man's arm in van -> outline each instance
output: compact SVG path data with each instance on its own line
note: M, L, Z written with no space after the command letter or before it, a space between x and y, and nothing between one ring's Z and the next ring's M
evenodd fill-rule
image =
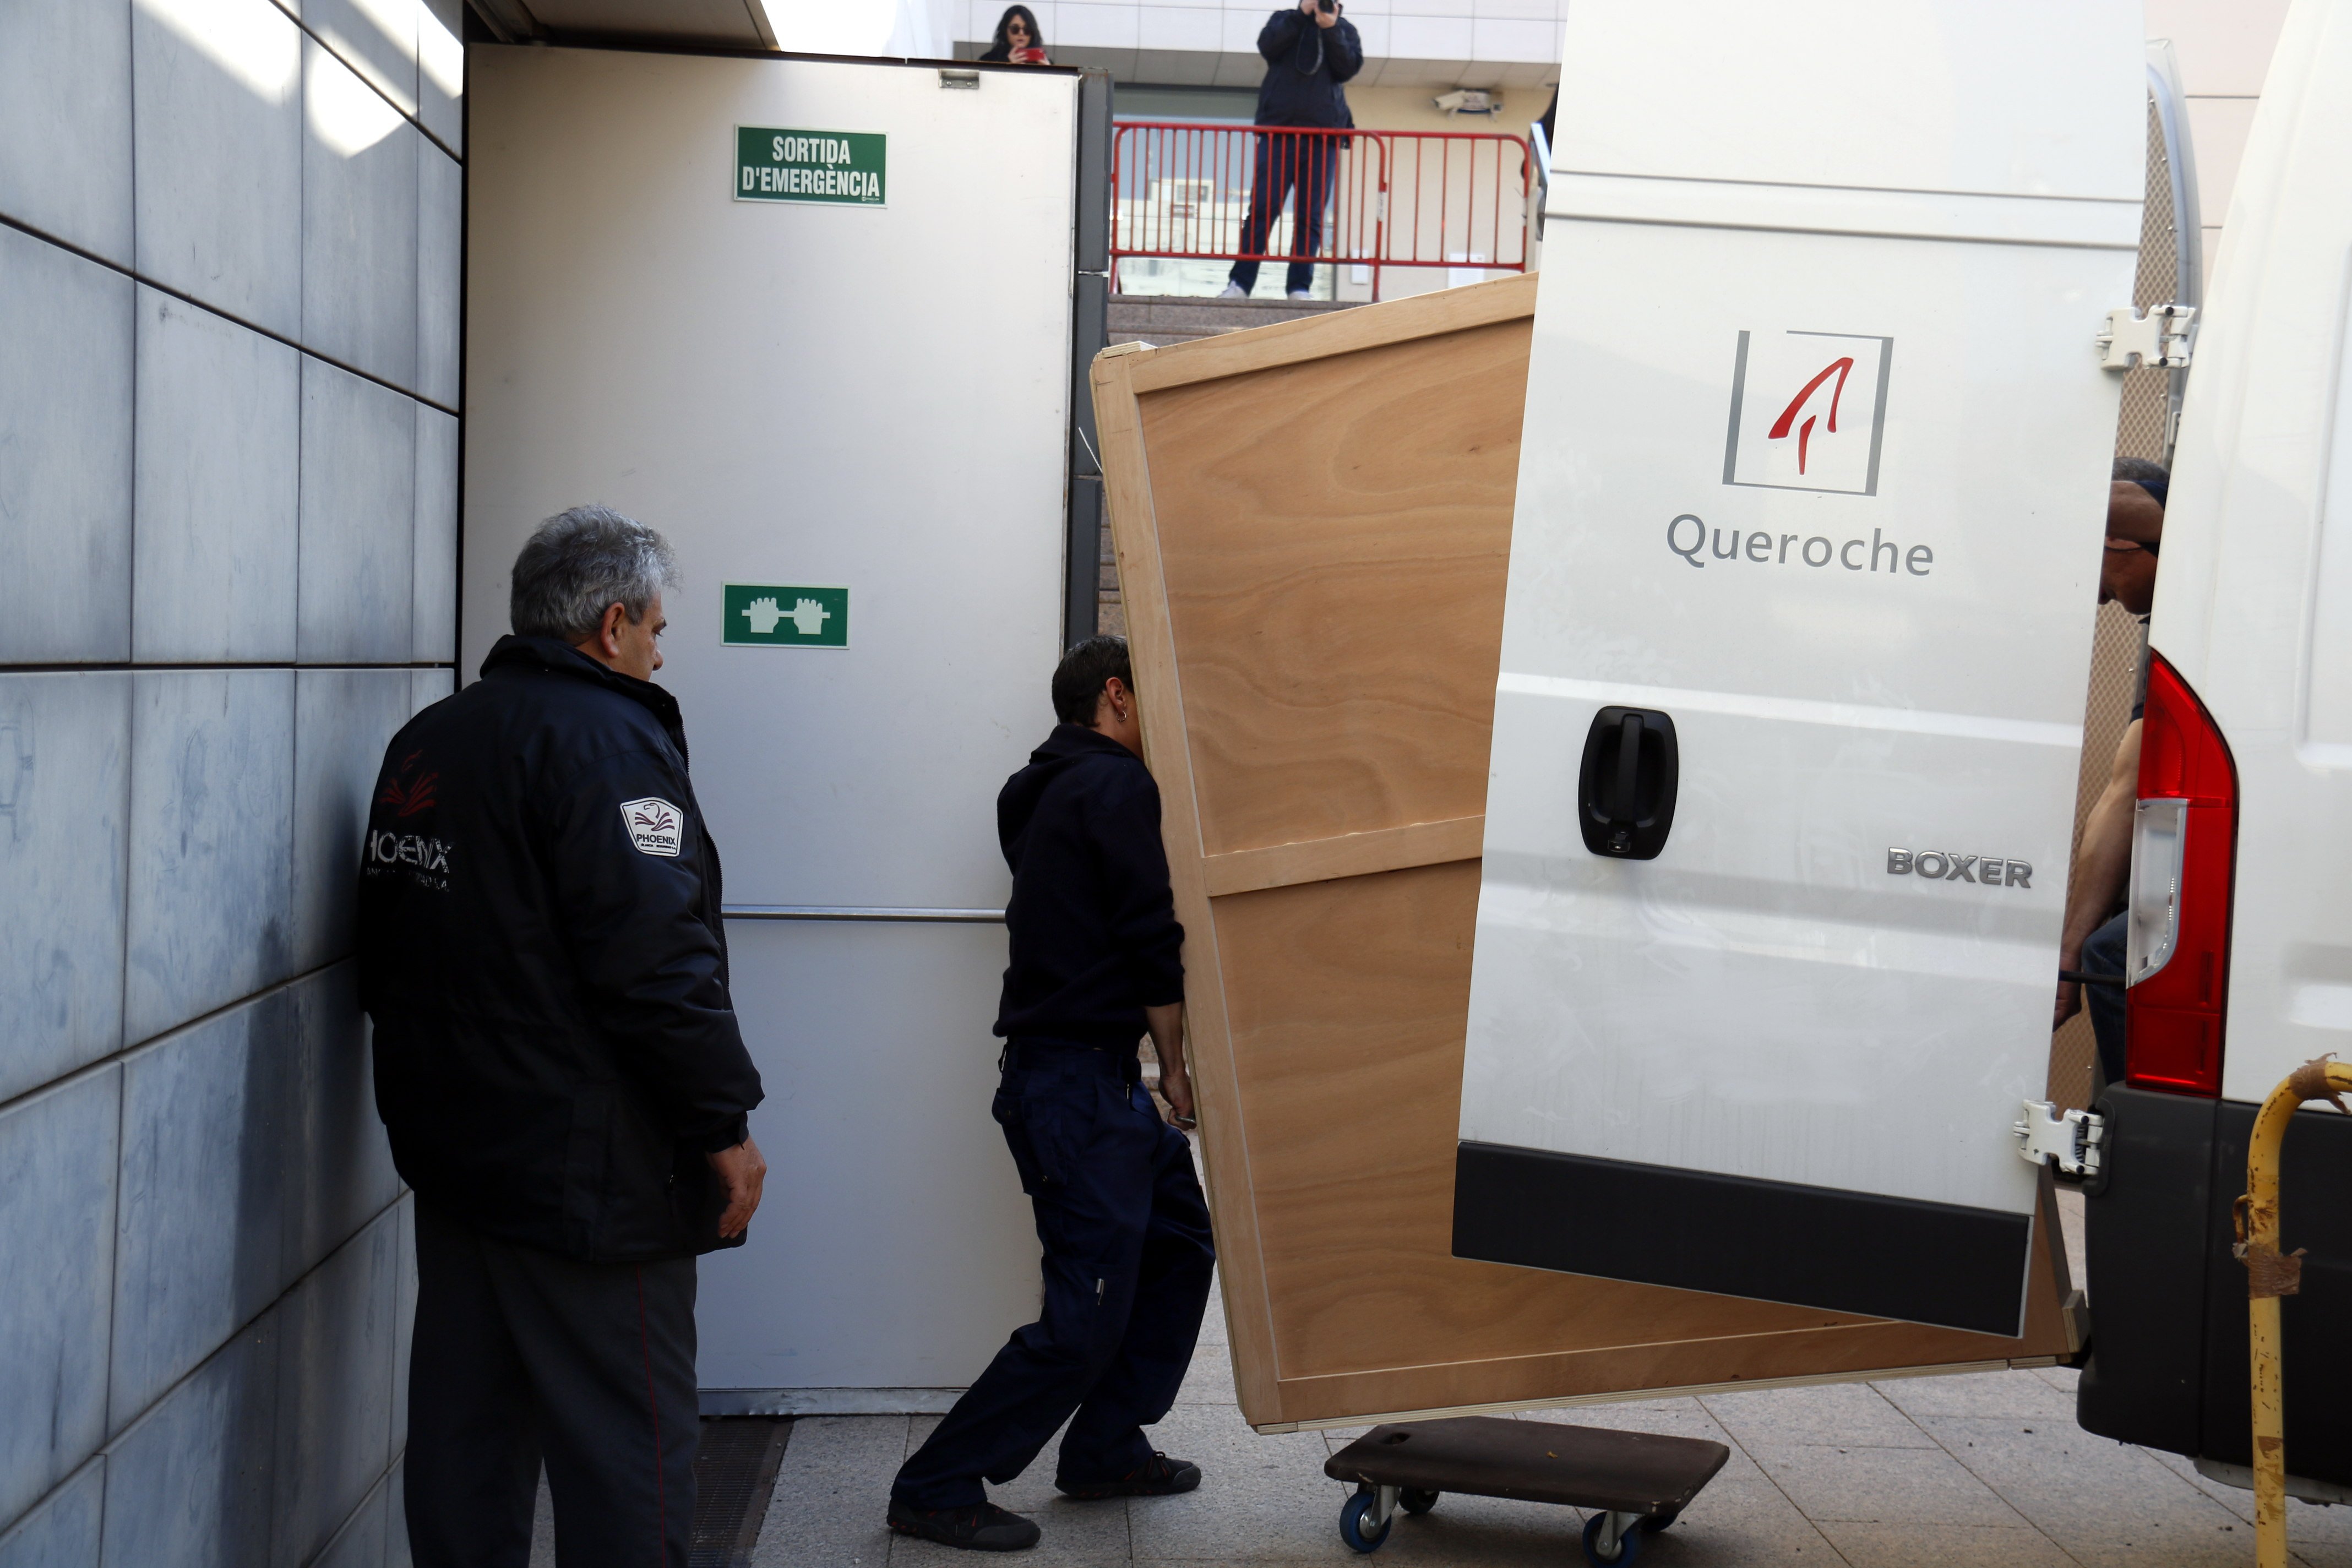
M2083 943L2104 921L2123 894L2129 867L2142 729L2140 720L2130 721L2118 743L2107 784L2087 816L2068 883L2060 958L2061 970L2080 971ZM2058 985L2053 1014L2053 1030L2080 1009L2080 984L2063 981Z

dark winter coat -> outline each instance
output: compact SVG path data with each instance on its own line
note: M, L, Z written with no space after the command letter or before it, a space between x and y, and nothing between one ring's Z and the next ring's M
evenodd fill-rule
M1006 915L1011 952L995 1034L1132 1049L1145 1032L1145 1009L1182 1000L1181 929L1173 913L1157 786L1142 762L1118 742L1090 729L1064 722L1001 791L998 803L999 838L1014 879Z
M1354 125L1342 86L1360 71L1364 58L1358 31L1343 16L1331 28L1323 28L1294 7L1275 12L1261 32L1257 49L1269 64L1261 86L1255 117L1257 125L1345 128Z
M663 689L611 670L552 639L506 637L490 651L479 681L415 717L390 744L371 806L360 891L361 998L373 1018L376 1097L400 1173L425 1201L484 1234L590 1261L639 1261L712 1250L725 1194L705 1155L740 1142L762 1091L730 1002L719 858L698 812L677 703Z

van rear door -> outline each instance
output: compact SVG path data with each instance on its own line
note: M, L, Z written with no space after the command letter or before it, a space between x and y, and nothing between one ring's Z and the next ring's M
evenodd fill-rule
M2018 1333L2037 1184L2009 1129L2042 1089L2118 383L2095 344L2107 310L2130 300L2144 175L2145 86L2139 10L2134 4L1812 4L1801 9L1708 2L1571 10L1510 561L1460 1128L1454 1237L1456 1256L1995 1332Z

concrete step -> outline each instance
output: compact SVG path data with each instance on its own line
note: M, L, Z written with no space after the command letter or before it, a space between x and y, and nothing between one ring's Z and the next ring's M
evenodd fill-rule
M1311 301L1274 299L1226 300L1177 296L1113 295L1107 311L1109 342L1141 341L1160 346L1353 308L1359 301Z

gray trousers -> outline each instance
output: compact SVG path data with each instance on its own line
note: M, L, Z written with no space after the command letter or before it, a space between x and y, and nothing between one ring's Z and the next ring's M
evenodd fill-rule
M695 1323L696 1265L691 1258L641 1264L590 1264L483 1237L420 1201L415 1208L418 1289L410 1379L404 1510L415 1568L527 1568L537 1481L543 1461L552 1502L558 1561L566 1568L686 1568L694 1504L693 1462L698 1442Z

